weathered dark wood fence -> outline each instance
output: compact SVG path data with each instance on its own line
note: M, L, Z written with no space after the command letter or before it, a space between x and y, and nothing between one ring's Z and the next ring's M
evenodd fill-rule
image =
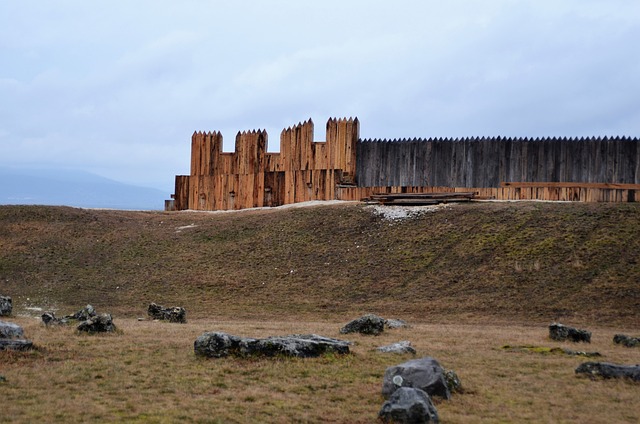
M478 188L496 188L507 182L552 182L640 184L640 151L638 138L582 138L576 139L556 138L532 139L492 138L385 140L360 140L357 145L357 163L356 178L359 186L432 186Z

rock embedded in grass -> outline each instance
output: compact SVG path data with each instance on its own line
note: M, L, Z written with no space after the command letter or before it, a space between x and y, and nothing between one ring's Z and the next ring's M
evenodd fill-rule
M547 347L528 345L510 346L512 345L505 345L501 347L504 350L514 352L530 352L544 354L562 354L572 356L594 357L598 357L603 356L598 352L577 351L560 347Z
M592 378L599 377L606 379L617 378L625 378L633 381L640 382L640 365L635 365L629 366L603 362L585 362L577 367L575 371L576 374L585 374Z
M281 356L298 357L302 358L315 357L330 353L339 354L348 354L350 342L342 340L329 338L313 334L307 335L296 335L269 337L264 339L244 338L221 332L207 332L198 337L194 343L194 353L199 356L218 358L230 356L243 357L258 357L263 356L268 357Z
M7 296L0 296L0 316L10 316L12 312L12 298Z
M581 342L590 343L591 339L591 332L582 329L578 329L561 324L557 323L554 323L549 326L549 337L553 340L560 341L564 341Z
M88 304L82 309L73 314L63 317L66 319L71 319L81 321L86 321L98 315L95 309L92 305Z
M399 319L385 319L384 322L384 327L389 329L408 328L410 327L408 323L406 321Z
M5 339L18 339L24 337L24 333L22 327L12 322L0 321L0 338Z
M620 344L626 347L640 347L640 338L636 337L632 337L627 335L621 334L616 334L613 338L613 342L616 344Z
M29 340L24 339L24 331L19 325L10 322L0 321L0 350L27 350L33 348L33 343Z
M54 312L46 312L41 315L42 322L47 326L52 325L61 325L68 324L68 319L64 318L58 318L56 317Z
M151 319L158 320L165 320L174 323L186 323L186 310L182 307L176 306L165 308L162 306L155 303L151 303L148 307L148 315Z
M408 387L401 387L396 390L382 406L378 416L383 423L414 423L418 424L427 423L439 423L439 419L437 410L428 394L424 391L420 389Z
M81 332L95 333L102 332L113 332L116 330L116 326L113 323L113 317L109 314L103 314L94 316L82 322L77 326L77 330Z
M382 395L387 398L400 387L412 387L421 389L431 396L438 396L449 400L452 394L447 382L446 371L437 360L431 357L425 357L423 358L411 360L395 366L388 367L385 371L383 379Z
M412 354L416 354L416 350L411 346L411 341L402 341L388 345L378 347L376 350L381 353L389 353L404 354L408 353Z
M367 314L348 323L340 329L340 334L357 333L368 335L379 335L384 331L385 319L373 314Z

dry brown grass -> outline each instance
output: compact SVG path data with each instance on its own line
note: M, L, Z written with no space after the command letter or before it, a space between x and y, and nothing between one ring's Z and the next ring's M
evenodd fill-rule
M612 345L613 329L593 328L594 334L591 345L559 344L548 339L546 326L415 324L412 328L387 331L380 336L340 335L338 331L343 322L257 321L216 321L194 320L184 325L116 318L119 334L93 336L75 333L72 327L46 328L34 318L20 317L12 320L22 325L28 337L34 340L39 349L28 353L0 352L0 373L8 380L0 385L2 408L1 422L148 422L275 423L308 422L373 423L383 400L380 393L384 368L407 360L412 356L380 354L373 351L374 347L406 339L412 341L420 356L434 356L447 368L456 370L462 380L465 393L454 395L451 401L437 401L437 407L443 423L524 422L640 422L640 386L626 381L593 381L575 376L574 370L585 358L504 351L500 346L528 344L600 351L608 362L637 363L640 351ZM313 359L201 359L193 354L193 342L201 332L214 330L255 337L311 332L354 340L353 354L345 357L331 356ZM620 332L633 330L620 328Z
M375 215L370 208L354 204L225 213L173 213L88 210L54 207L0 206L0 292L13 297L16 314L29 304L69 314L88 303L119 316L134 317L151 302L183 305L191 317L207 317L257 319L285 316L308 320L344 318L369 311L402 315L420 320L493 322L497 319L544 324L557 318L590 324L637 326L640 322L640 225L640 204L521 203L458 204L400 222L388 222Z
M0 206L0 294L14 297L14 314L35 313L26 308L36 305L64 316L91 302L101 312L114 313L120 334L91 336L75 334L72 328L44 328L36 318L15 317L39 349L28 353L0 352L0 372L8 381L0 384L0 422L334 422L343 423L374 422L382 401L380 391L384 369L410 357L376 354L373 347L405 339L412 341L420 355L432 355L459 374L467 392L437 406L443 422L640 422L640 386L624 381L594 381L574 376L574 370L585 358L503 351L501 345L529 344L601 351L607 361L630 364L640 363L640 351L611 344L616 331L636 335L640 324L640 204L499 203L458 205L398 223L385 221L360 204L219 214L100 211L50 207ZM203 331L220 330L251 337L311 332L341 338L337 331L348 319L370 312L415 323L414 328L391 331L379 337L349 336L356 343L351 356L298 359L205 360L193 356L193 341ZM563 345L547 340L547 325L554 320L595 331L592 345ZM190 322L185 325L136 321L150 302L186 307Z

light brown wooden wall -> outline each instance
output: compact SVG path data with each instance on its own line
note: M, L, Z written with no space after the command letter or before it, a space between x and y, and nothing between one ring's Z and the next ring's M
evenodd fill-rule
M359 123L357 119L332 119L328 120L326 128L326 141L314 142L314 123L310 120L283 130L280 135L280 153L268 153L268 134L263 130L237 132L234 153L223 152L223 138L221 132L196 132L192 135L191 150L191 175L176 177L176 186L173 203L176 210L192 209L197 210L222 210L279 205L314 200L335 200L336 185L346 182L353 182L356 169L356 147L359 137Z
M422 143L419 150L417 141L397 143L369 142L359 144L359 123L357 119L332 118L327 121L325 141L314 142L314 123L309 120L285 129L280 133L280 153L268 153L268 134L263 130L237 132L234 153L223 152L223 135L219 132L196 132L192 135L191 150L191 171L189 176L176 176L174 201L169 203L176 210L225 210L288 204L313 200L360 200L375 194L402 193L473 192L480 198L504 200L535 200L601 202L627 202L640 200L640 184L603 184L588 182L545 183L541 182L508 182L499 187L469 188L470 176L456 171L454 165L442 167L444 172L453 172L453 177L441 179L465 182L457 187L434 186L422 180L400 186L357 186L358 178L367 180L368 172L380 173L382 180L406 181L395 174L412 171L400 169L408 166L415 171L416 166L410 167L412 162L438 163L451 155L448 151L463 144L436 142ZM569 143L545 143L535 144L540 149L560 149ZM397 151L408 152L399 156L378 152L379 148L389 149L392 144ZM515 168L530 154L525 150L513 158ZM477 143L473 140L472 146L503 146L498 143ZM372 159L385 162L372 167ZM358 162L357 153L363 157Z

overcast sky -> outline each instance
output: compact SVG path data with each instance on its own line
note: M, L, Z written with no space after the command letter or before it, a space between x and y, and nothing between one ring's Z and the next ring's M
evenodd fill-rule
M279 133L283 128L312 117L316 127L315 140L325 140L324 127L328 117L359 117L362 138L493 136L555 136L640 135L640 0L469 0L323 1L87 0L0 0L0 167L57 167L86 170L127 183L160 188L172 194L175 174L189 174L191 133L195 130L222 130L227 151L232 149L236 131L264 128L269 132L269 151L279 150Z

